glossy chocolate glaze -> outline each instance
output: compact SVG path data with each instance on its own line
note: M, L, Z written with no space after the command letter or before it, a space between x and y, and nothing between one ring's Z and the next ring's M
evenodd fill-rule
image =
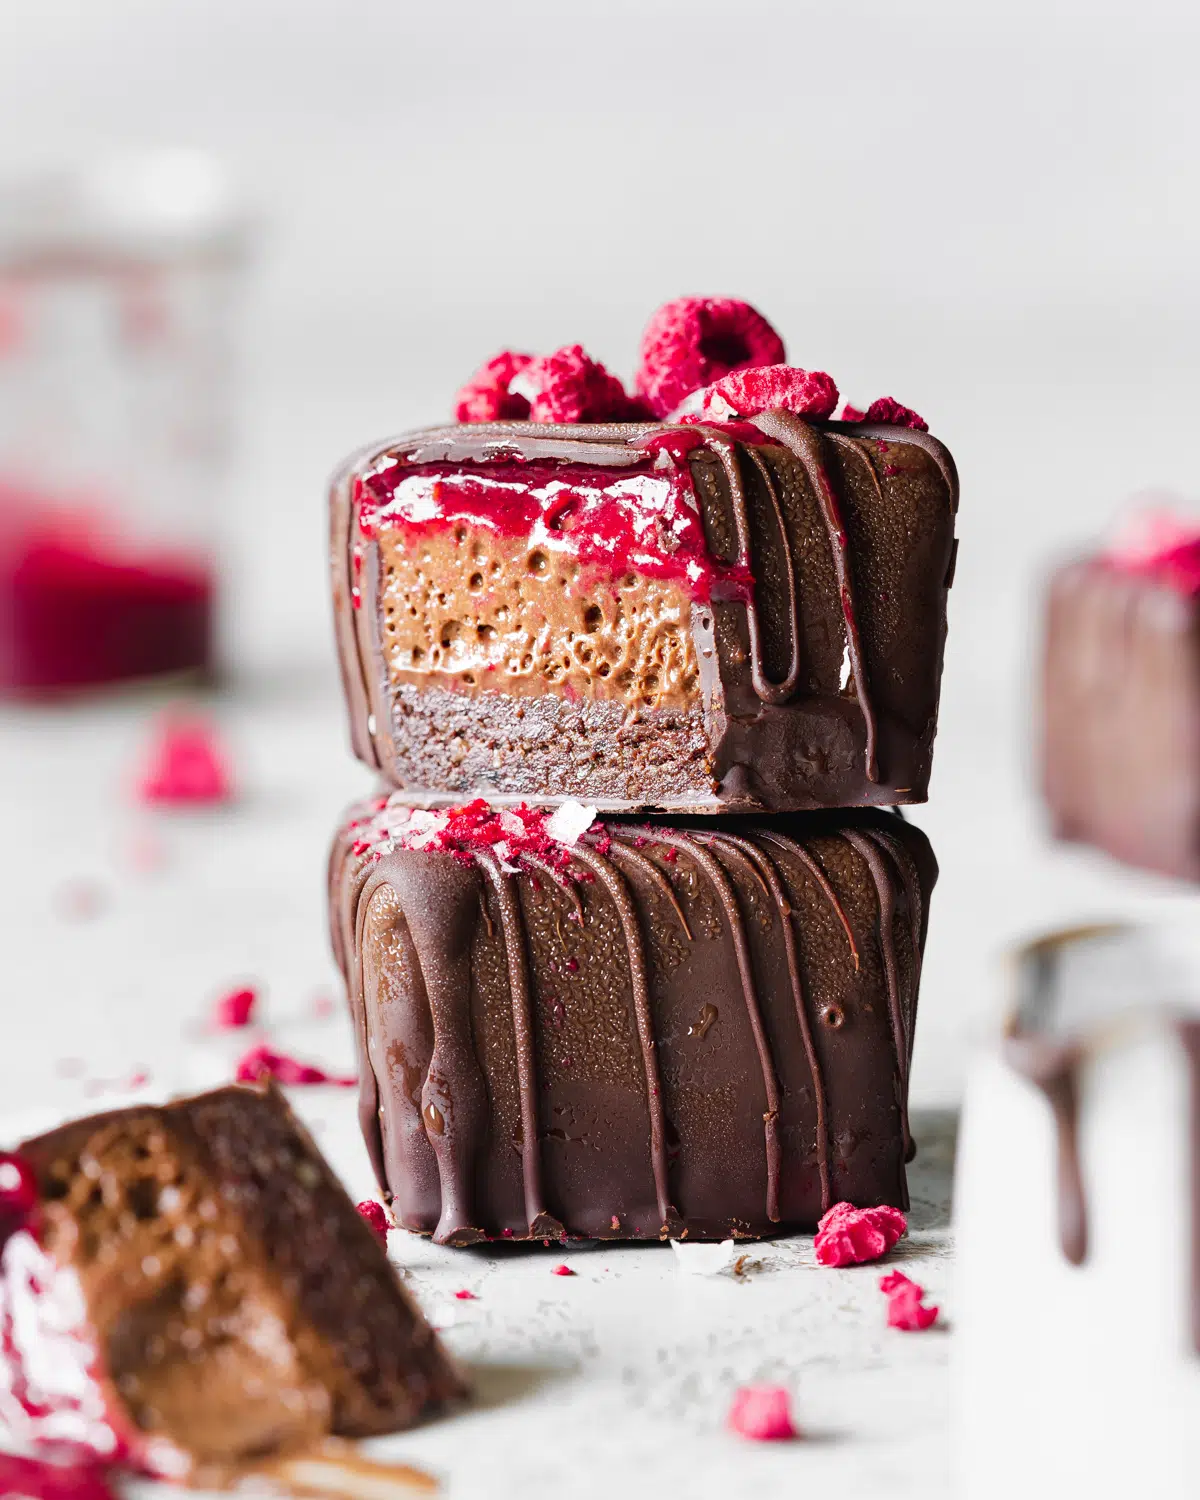
M456 1246L489 1239L748 1237L810 1227L835 1200L906 1207L907 1087L927 910L937 868L925 836L896 815L871 811L779 817L767 825L743 819L603 820L573 845L506 859L486 849L433 852L364 833L377 802L354 816L336 839L330 865L331 928L359 1045L361 1127L379 1180L401 1224Z
M234 1086L160 1107L140 1106L72 1122L18 1148L38 1180L39 1201L33 1222L10 1235L0 1262L0 1341L5 1359L0 1401L6 1423L28 1441L68 1441L117 1463L163 1477L223 1485L274 1454L314 1454L328 1435L364 1436L409 1426L433 1404L462 1394L461 1379L388 1263L385 1253L276 1089ZM65 1341L62 1309L74 1309L75 1333Z
M414 433L355 455L336 477L331 492L333 587L337 639L355 752L416 803L449 804L479 794L495 802L580 797L611 810L774 811L915 802L925 798L935 732L958 489L952 458L937 440L912 429L809 422L780 411L733 424L556 426L524 423L459 426ZM376 501L365 530L359 522L365 483L429 466L529 465L532 477L562 472L656 475L664 464L700 515L710 563L693 587L692 629L699 685L683 707L580 701L550 685L531 702L489 687L464 692L391 680L381 641L381 588Z
M1119 569L1098 557L1070 563L1054 573L1046 604L1040 700L1040 775L1042 792L1056 837L1091 844L1124 862L1188 880L1200 880L1200 602L1153 576Z

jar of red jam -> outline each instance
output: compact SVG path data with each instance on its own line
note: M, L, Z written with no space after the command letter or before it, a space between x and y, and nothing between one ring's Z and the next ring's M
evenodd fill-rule
M205 677L213 672L218 504L230 440L228 402L233 304L246 236L222 173L209 159L189 153L162 152L0 187L0 696L37 695L167 675Z

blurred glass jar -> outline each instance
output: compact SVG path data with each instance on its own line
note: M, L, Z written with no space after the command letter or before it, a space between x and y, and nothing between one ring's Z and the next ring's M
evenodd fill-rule
M0 187L0 695L39 694L147 677L212 674L217 575L218 503L231 440L230 390L234 300L247 234L222 172L207 156L163 151Z

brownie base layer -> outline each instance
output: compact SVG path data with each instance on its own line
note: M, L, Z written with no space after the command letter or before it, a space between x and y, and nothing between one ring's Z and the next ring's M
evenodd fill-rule
M603 821L570 846L554 843L537 857L461 847L445 853L407 846L403 811L395 799L361 809L335 840L331 863L331 924L359 1047L360 1123L379 1181L401 1225L456 1246L491 1239L720 1239L810 1229L835 1200L906 1207L907 1086L929 896L937 870L927 839L897 815L877 812L783 816L767 825L739 819Z
M774 411L735 428L650 425L554 427L519 423L420 431L359 455L337 476L331 492L333 598L342 675L356 754L415 802L437 805L470 798L556 800L575 796L611 810L780 811L920 802L927 794L937 716L959 487L950 454L935 439L910 429L811 423ZM659 507L702 527L690 574L668 577L681 555L668 545L647 562L635 549L598 560L592 555L609 493L624 495L617 510L654 534ZM562 516L539 510L526 533L507 533L504 509L480 520L475 488L504 485L513 505L530 492L564 494ZM426 487L406 500L405 484Z
M1056 837L1091 844L1123 862L1192 881L1200 880L1200 603L1150 577L1123 572L1096 558L1065 565L1053 577L1046 606L1041 693L1041 787Z

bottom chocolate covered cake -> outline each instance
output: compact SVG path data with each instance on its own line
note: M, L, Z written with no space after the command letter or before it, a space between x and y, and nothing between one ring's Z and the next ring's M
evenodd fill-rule
M812 1228L834 1201L906 1207L907 1091L927 910L937 866L925 836L894 813L871 811L781 816L766 823L730 818L599 820L573 802L548 815L526 808L498 810L481 801L438 813L408 809L398 794L358 807L336 839L330 869L332 928L359 1045L361 1127L380 1182L401 1225L458 1246L489 1239L748 1237Z

